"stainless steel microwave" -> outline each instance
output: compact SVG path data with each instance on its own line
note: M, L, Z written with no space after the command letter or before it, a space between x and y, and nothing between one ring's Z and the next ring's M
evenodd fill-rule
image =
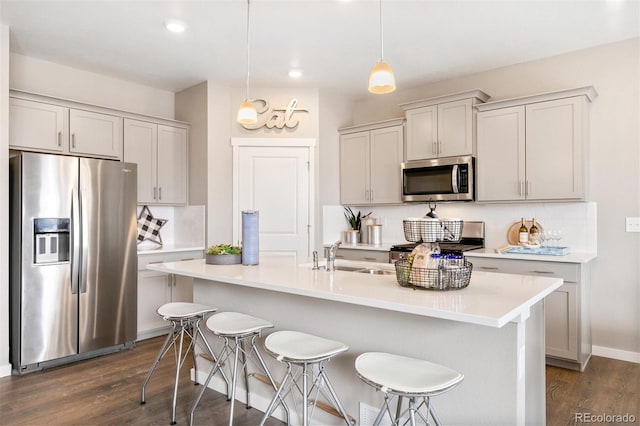
M407 202L416 201L474 201L474 167L475 159L471 156L460 156L407 162L401 164L402 182L402 200Z

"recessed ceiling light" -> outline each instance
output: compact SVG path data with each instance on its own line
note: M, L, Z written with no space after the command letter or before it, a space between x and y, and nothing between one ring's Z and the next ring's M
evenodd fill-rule
M186 24L180 21L173 19L164 22L166 29L172 32L176 33L180 33L185 31L186 29Z
M288 72L289 77L294 78L300 78L302 75L302 71L297 69L293 69Z

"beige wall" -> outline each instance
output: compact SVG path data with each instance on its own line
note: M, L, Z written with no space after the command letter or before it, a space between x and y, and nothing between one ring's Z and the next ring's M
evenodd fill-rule
M338 129L350 125L354 108L351 101L340 93L332 90L321 90L319 108L320 113L319 122L319 134L316 188L317 199L315 216L316 220L315 234L316 248L320 254L322 251L324 230L322 228L324 221L322 210L322 205L340 205L340 176L339 167L334 167L339 156L339 138Z
M207 140L208 130L207 122L208 118L207 111L207 83L205 82L175 94L175 119L191 123L189 134L189 198L188 203L191 205L206 205L207 201Z
M208 220L207 245L230 242L232 237L232 155L231 138L237 137L266 138L311 138L318 139L319 131L319 93L317 89L300 89L254 88L251 92L251 98L268 100L274 107L285 107L292 98L298 99L298 108L306 108L309 112L295 112L295 117L299 118L299 125L293 129L262 128L254 130L246 130L236 122L237 108L246 95L243 89L222 87L209 80L208 97L208 121L209 125L208 144Z
M9 293L8 249L9 243L8 231L9 211L4 206L8 206L9 199L8 190L9 185L8 178L8 99L10 58L9 47L9 28L5 26L0 26L0 206L4 207L0 211L0 377L9 375L11 371L9 360L9 303L8 299Z
M640 359L640 271L638 264L640 249L639 233L625 233L625 217L640 215L640 39L635 39L497 69L464 77L447 80L378 97L370 96L356 103L354 110L354 124L403 116L399 103L477 88L489 93L494 100L591 85L595 87L600 95L591 106L590 181L590 200L598 204L597 227L598 258L592 263L592 335L595 352L611 349L630 352ZM505 203L504 209L516 208ZM397 83L402 87L401 78Z
M174 119L174 93L131 82L73 68L31 57L11 53L10 86L11 88L115 109L170 119Z

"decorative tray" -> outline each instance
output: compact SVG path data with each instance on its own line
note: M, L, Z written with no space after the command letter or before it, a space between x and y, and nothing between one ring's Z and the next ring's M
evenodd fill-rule
M551 255L556 256L562 256L567 255L571 252L569 247L555 247L541 246L537 247L521 246L511 246L501 250L502 253L519 254Z

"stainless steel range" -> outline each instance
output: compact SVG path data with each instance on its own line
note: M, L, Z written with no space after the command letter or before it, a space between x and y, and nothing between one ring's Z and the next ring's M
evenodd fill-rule
M459 253L480 248L484 248L485 230L485 223L480 221L464 221L462 229L461 237L459 242L444 242L438 243L442 253ZM393 263L399 260L405 259L419 243L408 243L406 244L400 244L392 246L389 253L389 262Z

